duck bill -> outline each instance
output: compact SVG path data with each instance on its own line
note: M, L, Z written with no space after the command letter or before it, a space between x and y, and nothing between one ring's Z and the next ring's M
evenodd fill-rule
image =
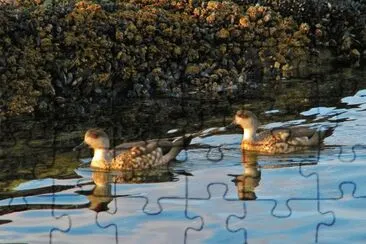
M77 146L73 148L73 151L78 151L88 146L87 145L85 142L83 142Z
M235 128L236 128L237 124L236 125L235 121L232 121L229 125L225 126L225 129L228 130Z

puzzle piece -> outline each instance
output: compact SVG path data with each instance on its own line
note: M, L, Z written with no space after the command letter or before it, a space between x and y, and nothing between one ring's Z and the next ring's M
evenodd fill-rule
M365 238L364 232L361 229L363 225L366 214L363 210L366 203L366 196L357 195L357 188L360 186L351 181L349 182L343 182L339 185L339 189L341 194L339 197L326 199L322 199L320 205L320 209L324 209L331 210L335 213L335 222L332 228L327 228L322 231L319 237L319 242L345 242L362 243Z
M317 242L319 234L326 227L328 228L334 224L335 218L331 212L321 213L319 210L318 201L313 199L303 200L293 199L289 199L287 203L290 210L290 214L279 217L274 215L273 212L276 207L276 204L274 200L262 200L260 199L256 201L248 201L243 204L244 207L241 216L233 215L229 216L227 222L229 230L235 232L243 232L245 239L245 243L250 242L262 242L269 239L276 243L289 243L301 240L307 242ZM301 231L297 230L301 227Z
M77 205L72 209L67 209L57 212L62 213L62 217L66 217L72 221L72 227L66 230L61 230L54 227L50 232L50 240L55 243L63 242L68 243L77 240L81 242L91 236L93 241L103 241L117 242L116 228L113 228L113 225L104 226L98 222L98 214L103 211L107 214L116 212L116 208L115 204L117 199L112 198L111 185L100 186L98 185L79 185L78 183L79 190L75 191L80 197L86 201L80 209ZM112 205L109 207L109 202Z
M166 197L158 202L159 206L162 211L155 213L148 213L143 209L147 204L148 198L141 196L129 196L118 194L125 192L124 188L119 188L117 184L112 184L108 183L108 177L113 180L114 176L104 173L103 174L93 175L93 179L99 180L98 184L91 190L83 189L84 194L89 198L90 204L89 208L94 211L82 211L82 213L68 210L67 213L76 225L64 235L59 235L55 240L65 242L74 241L78 239L82 240L84 233L90 237L90 233L93 233L92 239L96 242L103 241L108 241L117 243L126 241L136 243L149 239L155 239L162 243L178 238L184 241L189 232L201 230L202 218L193 215L187 211L186 204L188 199L182 198L172 198ZM157 233L164 233L164 235L157 235ZM145 232L140 232L142 227ZM89 214L94 212L93 217ZM94 225L91 224L94 220ZM102 182L107 184L101 184Z
M365 153L366 146L364 142L364 137L359 134L359 130L363 130L365 128L366 120L365 118L366 114L364 109L359 108L366 103L366 99L362 96L363 92L359 91L354 96L350 96L342 101L348 101L348 104L355 105L357 106L353 108L349 108L345 111L337 111L337 109L333 109L329 112L336 114L330 119L337 121L337 126L333 135L330 139L326 139L326 143L332 142L335 146L329 146L322 151L320 156L318 165L310 167L300 167L300 173L306 177L316 179L319 190L320 199L335 198L339 196L338 188L341 183L351 181L359 186L357 194L362 195L366 195L366 188L362 187L366 182L362 176L362 164ZM350 170L355 173L353 175L346 173ZM357 163L353 162L357 157ZM346 120L342 121L344 117ZM338 122L340 120L343 122Z
M188 210L191 212L200 213L201 218L203 218L204 222L201 231L190 233L188 237L188 243L200 243L204 242L211 243L221 243L230 240L230 242L240 243L244 242L241 235L236 235L227 231L226 220L230 214L240 212L243 206L244 202L235 198L227 198L228 190L228 186L224 183L210 183L207 187L208 198L199 197L201 198L194 198L190 197L188 201Z
M1 206L2 214L6 214L11 221L10 225L5 226L5 232L2 232L3 236L1 238L2 240L14 242L28 242L47 243L52 242L53 235L57 232L68 232L72 226L71 219L66 215L62 213L65 210L55 210L58 209L65 209L70 208L66 201L57 201L56 198L63 199L69 196L70 190L67 190L75 187L70 180L60 181L55 184L55 180L49 180L49 186L46 188L47 182L43 187L36 189L33 184L29 183L30 190L26 184L20 188L18 194L20 197L15 196L9 201L8 206ZM74 202L73 208L85 208L86 204ZM47 193L54 190L50 197ZM40 221L34 221L35 217Z
M20 243L24 242L29 243L49 243L52 233L56 230L67 231L71 227L71 223L66 217L66 220L62 219L55 219L50 213L50 209L46 209L42 210L35 210L24 212L15 212L7 217L12 221L5 225L1 226L2 232L1 230L0 236L1 240L8 243ZM49 227L51 226L55 226L55 228ZM37 221L34 219L37 218Z
M317 194L316 181L305 179L299 174L299 165L313 165L317 163L317 150L304 153L282 156L257 156L254 154L243 155L239 148L223 148L225 153L223 159L217 165L211 164L200 170L196 170L192 173L193 177L188 178L188 191L189 197L194 199L199 198L207 199L208 193L205 187L213 182L226 184L228 188L227 197L234 199L245 199L249 198L266 199L272 199L277 203L274 215L278 211L283 213L277 215L281 215L286 211L291 211L285 204L288 198L311 199L317 199ZM200 159L195 160L196 151L189 152L187 167L192 159L194 163L199 165ZM203 157L202 152L196 154ZM286 174L286 181L282 180ZM238 160L243 156L242 161ZM275 192L272 187L277 190ZM218 137L223 141L223 138ZM288 186L291 186L290 191Z

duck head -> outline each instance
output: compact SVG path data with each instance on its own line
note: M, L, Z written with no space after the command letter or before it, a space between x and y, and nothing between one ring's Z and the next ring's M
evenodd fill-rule
M238 110L235 115L233 123L240 126L244 129L252 129L256 130L259 126L260 124L258 119L255 114L250 111L246 110Z
M84 143L88 145L90 148L97 149L109 149L110 145L109 137L108 136L103 130L99 129L89 129L85 134L84 139Z
M250 141L254 139L256 132L256 131L260 124L258 119L255 114L250 111L246 110L238 110L235 115L234 119L233 124L238 125L244 130L243 139L244 140Z
M102 130L100 129L90 129L85 133L84 140L84 141L78 146L73 149L75 150L79 150L83 147L88 146L93 149L94 153L91 163L91 167L106 169L108 163L112 160L112 156L109 151L110 144L108 135Z
M95 128L91 129L90 129L85 133L84 140L80 145L76 146L73 150L75 151L87 146L95 150L100 149L109 149L110 145L109 138L107 134L101 129Z

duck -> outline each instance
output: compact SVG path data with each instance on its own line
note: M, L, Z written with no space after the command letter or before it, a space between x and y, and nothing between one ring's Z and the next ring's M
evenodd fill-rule
M177 156L182 149L190 142L191 138L183 136L173 139L169 138L163 139L156 139L148 141L132 142L119 145L112 149L110 149L110 140L107 134L101 128L92 128L87 130L84 136L84 141L79 145L74 148L74 151L79 150L83 147L87 146L94 150L92 161L91 159L91 168L106 170L143 170L155 167L166 165Z
M319 147L322 143L324 139L332 134L334 130L334 127L329 127L324 130L320 130L303 126L295 127L282 127L264 130L259 133L257 133L260 123L256 115L252 112L248 110L238 110L235 115L232 124L241 127L243 130L243 135L241 145L241 149L244 151L254 151L266 154L276 154L291 153L313 147Z

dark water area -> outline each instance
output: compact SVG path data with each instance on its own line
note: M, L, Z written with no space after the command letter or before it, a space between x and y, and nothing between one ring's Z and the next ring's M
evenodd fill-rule
M252 242L287 242L345 242L360 243L365 240L363 228L365 216L366 197L365 180L366 147L365 143L366 121L366 70L362 68L332 68L294 79L273 80L246 84L245 91L224 92L210 96L198 96L131 100L123 105L97 108L93 113L69 116L66 109L54 114L17 118L1 121L0 162L1 191L0 196L0 240L7 242L46 243L99 243L103 241L137 243L145 241L160 243L170 243L174 241L193 243ZM103 127L111 137L113 146L128 141L170 137L227 125L232 121L233 115L238 108L250 109L257 114L264 128L271 128L284 125L335 126L334 134L326 139L324 147L287 155L268 156L242 153L240 149L241 132L236 130L194 138L189 146L178 155L176 162L172 162L168 168L137 172L115 172L109 173L90 170L89 166L91 151L75 152L71 149L80 143L86 130L93 127Z

